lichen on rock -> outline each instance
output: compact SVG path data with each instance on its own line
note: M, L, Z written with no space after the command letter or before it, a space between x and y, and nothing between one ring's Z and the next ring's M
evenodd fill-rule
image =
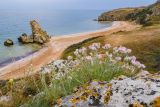
M80 87L79 87L77 91L71 95L64 97L61 98L61 102L56 104L59 106L66 106L70 107L75 105L79 107L99 106L102 107L149 107L151 106L156 107L160 107L160 86L159 88L160 80L160 76L157 74L148 74L146 75L141 75L133 77L129 77L121 76L110 81L109 83L104 81L94 81L87 83L87 84Z

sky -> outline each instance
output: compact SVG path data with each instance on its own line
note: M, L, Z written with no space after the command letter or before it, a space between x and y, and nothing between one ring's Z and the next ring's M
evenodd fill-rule
M14 10L37 9L55 9L84 9L101 10L109 10L117 8L128 7L134 7L145 6L153 3L157 0L1 0L0 3L0 10L10 10L8 9Z

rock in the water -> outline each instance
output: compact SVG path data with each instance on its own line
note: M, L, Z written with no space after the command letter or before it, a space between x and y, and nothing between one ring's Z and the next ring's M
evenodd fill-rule
M33 43L33 37L29 36L25 33L24 33L18 38L19 42L20 42L24 44L29 43Z
M35 21L35 20L31 21L30 23L32 30L33 41L36 43L38 43L42 44L48 42L50 38L46 31L42 30L39 24L37 24L39 23Z
M14 45L13 41L11 39L7 39L4 43L5 46L9 46Z
M24 43L22 44L29 43L34 43L43 44L49 41L50 40L50 36L48 35L46 31L42 30L39 24L37 23L39 22L37 22L34 20L30 22L31 27L32 31L32 35L30 36L28 36L28 35L24 33L25 34L21 34L23 35L18 38L19 42Z

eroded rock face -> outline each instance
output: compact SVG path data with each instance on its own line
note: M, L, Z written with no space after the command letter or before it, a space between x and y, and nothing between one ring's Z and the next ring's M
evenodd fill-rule
M22 44L30 43L34 43L43 44L49 41L50 40L50 36L48 35L46 31L42 30L42 29L38 23L39 22L37 22L34 20L30 22L31 27L32 31L32 35L30 36L29 36L25 33L23 34L18 38L19 42L24 43Z
M78 87L74 89L74 93L68 96L64 97L61 98L57 100L57 105L55 106L63 106L70 107L75 105L79 107L88 107L92 106L97 107L160 107L160 76L157 72L157 74L151 74L145 71L144 71L140 74L144 74L142 75L138 75L134 77L129 77L121 76L110 81L109 83L104 81L92 80L94 81L89 82L86 84Z
M42 44L48 42L50 38L46 31L42 30L39 24L37 24L39 23L35 21L35 20L31 21L30 23L32 30L33 41L36 43L38 43Z
M13 41L11 39L7 39L4 43L5 46L9 46L14 45Z

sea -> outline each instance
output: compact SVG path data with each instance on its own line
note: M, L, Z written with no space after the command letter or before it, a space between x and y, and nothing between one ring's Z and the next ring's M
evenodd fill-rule
M70 34L80 33L97 30L109 27L112 25L112 22L105 22L101 23L96 21L93 21L105 10L66 10L44 11L40 10L42 11L0 11L0 67L5 66L9 63L10 63L25 57L40 49L40 46L35 44L30 44L24 45L19 43L17 38L23 33L31 34L31 28L29 23L32 19L38 21L42 28L47 31L49 35L56 36L60 36ZM7 39L11 39L14 41L14 45L9 47L4 46L4 41Z

